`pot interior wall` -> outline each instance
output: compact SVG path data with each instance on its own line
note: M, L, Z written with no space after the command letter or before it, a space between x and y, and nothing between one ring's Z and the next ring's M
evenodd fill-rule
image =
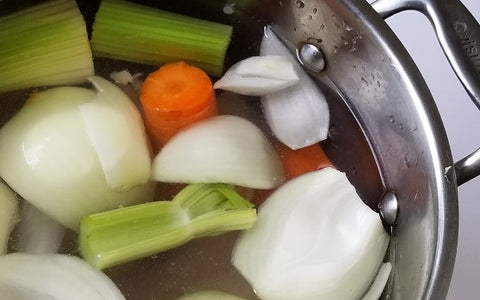
M294 44L306 41L317 41L326 59L327 68L324 74L312 74L320 82L325 82L340 94L361 128L373 154L383 185L383 191L393 191L399 200L399 216L393 229L390 257L395 264L388 297L394 299L441 299L446 297L456 250L458 215L456 188L451 170L452 160L445 132L433 100L417 68L404 48L379 16L363 1L283 1L267 11L266 18L271 20L275 29ZM376 167L366 162L366 168L357 169L349 159L349 152L338 152L339 156L335 158L338 163L347 162L342 167L353 180L360 173L361 181L351 180L359 189L370 184L370 176L364 176ZM332 127L331 137L333 144L350 139L354 133L345 127L342 135L335 136L336 127ZM356 159L368 161L368 156L357 156ZM374 204L376 199L372 198L364 201ZM335 106L336 99L332 97L330 105ZM366 197L376 197L374 192Z

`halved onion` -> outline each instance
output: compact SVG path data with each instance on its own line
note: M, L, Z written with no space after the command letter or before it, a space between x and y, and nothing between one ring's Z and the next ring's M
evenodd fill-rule
M0 180L0 255L6 253L10 234L12 230L17 222L18 218L18 200L16 195L4 182Z
M81 259L73 256L57 254L40 254L12 253L0 257L0 294L3 299L29 300L34 299L69 300L124 300L124 297L114 283L103 273L94 269L87 263Z
M379 216L363 203L344 174L332 168L325 168L298 177L286 183L274 192L259 209L257 221L253 228L242 233L233 250L232 263L250 283L261 299L269 300L296 299L313 299L317 300L328 299L358 300L362 297L372 283L383 260L388 244L389 238L383 227Z
M0 176L20 195L50 217L67 227L76 230L79 224L80 218L86 215L152 199L154 186L149 182L150 170L147 166L151 161L148 155L148 146L144 138L143 125L133 107L125 103L126 99L104 80L95 77L90 80L95 83L100 92L78 87L58 87L33 94L21 110L0 129ZM79 111L82 105L87 105L83 112ZM93 100L99 103L89 105ZM98 120L103 116L106 120Z
M296 57L286 47L268 26L261 44L260 55L279 55L290 61L299 77L299 83L274 93L268 93L262 96L262 105L265 117L267 122L275 136L282 142L294 150L314 144L327 138L330 119L329 108L323 93L298 62Z
M241 117L230 115L220 115L194 124L175 135L161 150L154 159L152 170L152 179L158 181L184 183L207 183L220 182L255 188L266 189L275 187L283 181L283 172L280 160L274 149L260 129L251 122Z

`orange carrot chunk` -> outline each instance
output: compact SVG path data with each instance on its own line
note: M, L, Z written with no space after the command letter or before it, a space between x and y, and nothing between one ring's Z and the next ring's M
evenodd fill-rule
M324 152L320 144L316 144L296 150L293 150L287 146L281 143L276 143L276 149L282 162L286 179L288 180L308 172L320 169L326 167L334 167L333 165Z
M142 86L140 94L140 100L142 107L146 129L149 134L155 150L159 150L170 138L183 128L195 122L214 116L218 114L213 84L207 74L200 69L182 62L166 64L153 73L149 74Z

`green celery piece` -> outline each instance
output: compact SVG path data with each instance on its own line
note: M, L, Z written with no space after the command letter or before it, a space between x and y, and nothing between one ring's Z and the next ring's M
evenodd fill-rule
M80 250L83 257L94 266L101 269L160 252L184 244L192 238L192 232L188 227L189 219L181 207L168 201L160 201L126 207L91 215L82 220L80 228Z
M256 220L256 210L252 209L240 208L241 209L227 210L216 210L199 216L192 220L190 224L196 238L206 236L212 236L231 231L250 229Z
M190 17L177 14L121 0L104 0L101 4L96 16L92 34L91 44L95 55L145 64L158 65L181 60L198 67L211 75L217 76L222 73L226 52L231 39L232 30L231 26Z
M3 44L0 48L0 93L20 89L48 85L74 84L84 82L90 76L94 74L93 60L84 20L74 0L52 0L11 14L0 18L0 40Z
M91 265L98 269L103 269L140 258L145 257L180 246L195 238L215 235L231 231L248 229L252 227L256 220L256 211L253 205L242 197L230 185L216 183L214 184L192 184L187 186L170 201L159 201L121 208L88 216L82 219L79 232L80 253Z

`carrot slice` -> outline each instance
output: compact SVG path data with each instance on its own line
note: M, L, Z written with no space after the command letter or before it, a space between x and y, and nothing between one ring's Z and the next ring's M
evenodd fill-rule
M141 89L140 98L145 121L145 125L156 151L160 148L174 135L183 128L193 123L218 114L213 84L207 74L200 69L183 62L177 62L164 65L156 71L148 75Z
M275 146L283 165L285 177L288 180L308 172L327 167L334 167L333 165L324 152L320 144L316 144L296 150L293 150L287 146L281 143L277 143Z

